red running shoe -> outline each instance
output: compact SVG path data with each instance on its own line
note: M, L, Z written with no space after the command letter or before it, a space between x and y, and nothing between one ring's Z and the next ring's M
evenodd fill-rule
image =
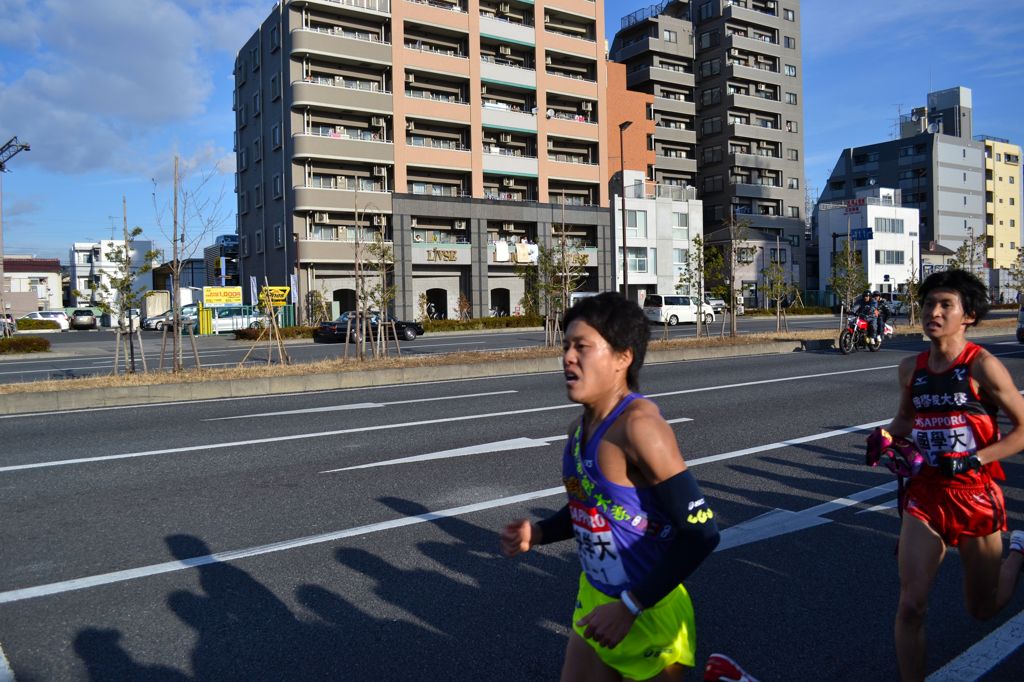
M727 656L715 653L709 656L704 671L703 682L757 682L757 680L746 672L733 660Z

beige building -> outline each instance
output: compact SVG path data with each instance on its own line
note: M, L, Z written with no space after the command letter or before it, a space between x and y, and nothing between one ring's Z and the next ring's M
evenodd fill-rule
M604 90L606 86L603 3L580 0L282 0L236 55L235 86L239 267L247 297L250 278L288 285L293 274L301 295L318 290L342 309L354 307L356 248L380 234L395 253L396 315L407 318L417 315L423 298L452 318L461 295L470 301L473 317L516 310L524 291L515 265L536 258L532 244L549 244L563 230L588 257L588 290L613 287L610 255Z
M975 138L985 144L985 183L987 256L993 269L1009 268L1016 261L1021 241L1021 148L1005 139L982 135Z

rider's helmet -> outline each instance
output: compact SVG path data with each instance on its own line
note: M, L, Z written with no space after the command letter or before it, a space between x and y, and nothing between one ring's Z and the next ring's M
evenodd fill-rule
M873 298L874 297L879 298L881 297L881 293L878 291L876 291L871 294Z

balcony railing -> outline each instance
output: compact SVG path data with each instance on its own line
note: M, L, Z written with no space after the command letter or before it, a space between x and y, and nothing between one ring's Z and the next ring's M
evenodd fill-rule
M331 76L311 75L303 78L301 82L303 82L333 87L385 94L390 94L390 92L381 86L379 82L351 79L347 79L340 76Z
M585 82L596 83L596 79L574 73L569 73L552 70L552 66L550 64L546 69L546 71L549 75L577 80Z
M468 13L465 9L456 4L441 2L434 0L406 0L413 3L426 5L445 10L461 13Z
M298 185L297 188L343 191L351 191L385 193L390 193L381 182L369 181L364 178L361 182L346 176L314 175L307 180L305 185Z
M390 0L322 0L322 1L340 5L354 7L384 13L390 13L391 9L390 4Z
M366 130L349 128L339 131L333 126L329 126L315 127L315 126L298 135L326 137L334 139L344 139L388 143L392 143L393 141L380 133Z
M459 151L468 151L468 148L464 146L461 142L454 140L431 138L407 134L407 144L410 146Z
M576 114L559 111L554 111L550 118L560 119L584 123L595 123L590 117L582 114Z
M524 19L523 21L513 20L506 17L502 17L492 14L482 14L480 15L487 18L487 19L504 22L516 26L534 27L535 26L534 22L528 19Z
M485 109L507 111L535 116L537 113L536 107L531 107L528 111L526 105L510 104L505 102L489 101L484 101L481 106Z
M424 90L407 90L405 94L409 97L465 105L469 104L469 102L460 98L456 95L452 94L445 94Z
M596 166L598 164L589 160L586 156L573 155L561 153L549 153L546 158L550 161L554 161L564 163L570 163L574 164Z
M470 242L468 238L464 236L455 236L444 230L412 229L413 242L419 244L469 244Z
M595 38L564 30L560 30L556 27L552 27L549 23L545 27L545 32L556 34L588 42L596 42Z
M385 40L380 36L371 32L357 31L342 27L310 26L306 26L295 30L320 33L345 38L388 45L391 43Z
M425 42L419 39L407 39L404 45L404 48L462 59L468 59L468 56L460 50L456 50L438 47Z
M535 69L531 67L528 67L511 60L499 57L495 57L490 55L481 55L481 61L499 65L533 72Z
M537 157L525 154L523 151L515 148L508 148L485 144L483 147L483 153L488 154L529 159L536 159Z

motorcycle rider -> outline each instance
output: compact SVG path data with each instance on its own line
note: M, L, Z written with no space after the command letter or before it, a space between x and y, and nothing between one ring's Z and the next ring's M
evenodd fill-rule
M891 310L879 291L875 291L873 294L874 303L878 313L877 332L877 341L881 341L885 329L885 325L891 315Z
M869 339L873 338L877 341L881 341L881 329L878 325L878 307L872 296L872 292L866 291L862 296L862 301L860 305L856 310L856 314L865 318L868 324L867 335Z

